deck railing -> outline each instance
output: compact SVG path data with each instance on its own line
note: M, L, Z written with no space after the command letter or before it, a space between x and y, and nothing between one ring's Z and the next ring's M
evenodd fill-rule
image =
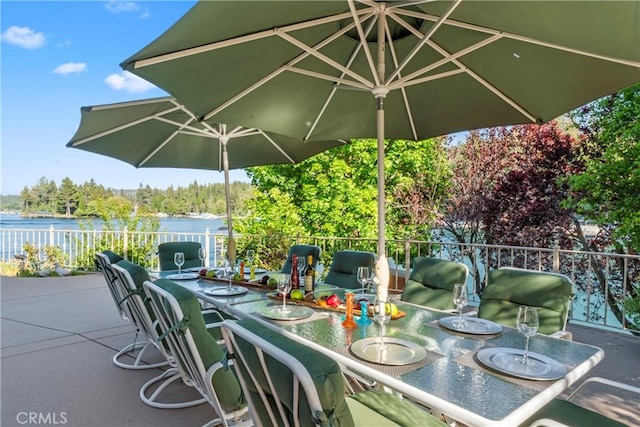
M392 277L390 287L400 290L410 273L411 260L418 256L431 256L465 263L469 268L468 287L474 291L471 304L477 304L481 293L486 284L488 270L506 266L513 266L543 271L553 271L565 274L573 281L575 294L570 311L570 321L613 328L619 330L632 329L621 302L638 283L640 276L640 256L590 252L556 248L542 248L460 243L439 241L425 241L408 239L387 241L387 250L390 261ZM126 254L130 261L154 268L159 267L155 253L157 244L168 241L196 241L201 243L209 257L205 262L206 266L220 265L222 248L226 247L226 234L212 233L207 229L201 233L156 232L87 230L57 230L52 226L48 229L0 229L0 261L5 262L17 262L15 256L25 254L25 244L37 248L43 256L45 248L55 246L61 251L66 268L93 268L94 252L108 249L118 253ZM286 245L297 243L317 244L323 251L321 262L327 266L334 251L348 249L376 252L376 239L355 239L334 237L297 236L285 238L282 242ZM238 236L238 247L243 248L243 236Z

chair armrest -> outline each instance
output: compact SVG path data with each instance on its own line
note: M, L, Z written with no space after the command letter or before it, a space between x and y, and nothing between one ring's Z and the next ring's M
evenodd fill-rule
M567 401L571 401L584 387L590 383L598 383L606 385L611 387L620 389L635 393L640 394L640 388L631 385L616 381L600 377L589 377L575 389L567 399Z

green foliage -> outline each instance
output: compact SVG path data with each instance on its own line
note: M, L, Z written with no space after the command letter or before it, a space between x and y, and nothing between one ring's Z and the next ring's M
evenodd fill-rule
M263 234L272 233L331 236L372 239L377 239L377 153L375 140L362 139L322 153L295 165L266 166L249 169L248 173L258 192L257 197L248 203L249 215L235 224L240 233ZM425 237L435 222L438 207L446 193L450 174L442 140L436 139L419 142L393 140L387 141L385 156L387 227L387 239L412 237L417 238ZM423 194L421 210L415 211L413 204L415 194Z

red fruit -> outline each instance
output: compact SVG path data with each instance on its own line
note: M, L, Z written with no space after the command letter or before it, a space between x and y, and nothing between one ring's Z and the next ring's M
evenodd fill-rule
M327 305L332 306L330 307L336 308L340 305L340 301L339 297L335 294L333 294L329 296L326 301Z
M208 270L206 269L208 268L204 268L199 271L199 275L204 276L205 276Z

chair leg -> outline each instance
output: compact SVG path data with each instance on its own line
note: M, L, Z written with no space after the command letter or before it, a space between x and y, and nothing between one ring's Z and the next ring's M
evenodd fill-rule
M196 406L207 402L207 399L203 397L201 398L185 402L167 403L163 403L156 400L160 393L168 386L175 381L181 379L179 372L176 368L171 368L154 378L145 383L140 390L139 394L142 401L149 406L162 409L178 409ZM161 383L151 395L152 396L147 397L147 390L156 383Z
M142 359L144 355L149 348L155 348L151 342L135 342L129 345L128 345L116 353L113 358L114 365L124 369L139 370L157 368L169 365L167 361L155 363L156 364L145 364ZM137 350L141 350L140 351L135 359L132 363L126 363L119 360L122 356L133 357L129 354Z

